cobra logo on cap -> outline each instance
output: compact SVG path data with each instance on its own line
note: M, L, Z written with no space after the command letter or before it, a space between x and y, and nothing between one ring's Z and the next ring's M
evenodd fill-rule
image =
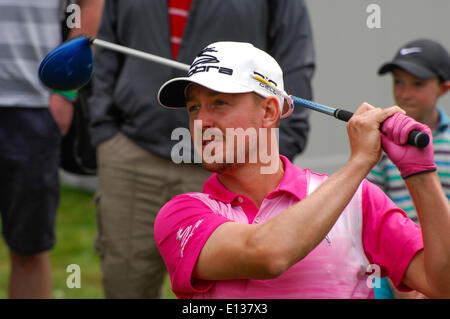
M212 70L215 70L222 74L231 75L233 74L233 69L228 68L215 65L202 65L205 64L209 64L220 63L220 60L216 56L206 53L218 52L215 47L207 47L200 52L197 57L192 64L190 68L188 74L188 78L195 74L201 72L208 72Z

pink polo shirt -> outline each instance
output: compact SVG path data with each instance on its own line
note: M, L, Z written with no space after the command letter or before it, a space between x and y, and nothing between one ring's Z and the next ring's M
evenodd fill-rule
M233 222L253 224L264 223L306 197L328 177L295 166L286 158L281 156L285 169L284 175L278 187L264 199L259 209L247 197L232 193L223 186L214 173L205 183L203 193L189 193L176 196L161 209L155 221L155 240L169 272L174 293L180 298L360 298L373 298L373 290L370 284L373 270L380 269L383 276L388 275L397 287L403 290L409 289L401 285L401 281L411 259L423 246L420 228L405 215L379 188L367 181L363 182L353 198L323 241L311 251L308 255L277 278L269 280L243 279L235 280L211 281L199 280L192 277L193 270L199 255L205 243L217 227L226 222Z

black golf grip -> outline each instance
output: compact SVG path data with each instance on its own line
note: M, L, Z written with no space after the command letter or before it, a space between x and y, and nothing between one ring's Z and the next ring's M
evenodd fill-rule
M412 130L409 134L408 137L407 144L415 146L419 148L423 148L427 146L430 140L429 135L421 131L416 130ZM336 109L333 114L335 118L339 119L346 122L352 117L353 113L345 110L340 109ZM380 128L381 130L382 125L381 123Z

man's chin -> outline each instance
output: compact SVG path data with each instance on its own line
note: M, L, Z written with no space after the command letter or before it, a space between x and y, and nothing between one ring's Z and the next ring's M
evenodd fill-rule
M239 165L235 163L214 163L216 162L210 163L203 161L202 163L202 167L207 170L214 173L223 173L231 170L237 167Z

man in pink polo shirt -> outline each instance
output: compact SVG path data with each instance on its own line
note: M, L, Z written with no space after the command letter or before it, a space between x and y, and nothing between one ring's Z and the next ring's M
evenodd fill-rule
M176 196L161 209L155 223L155 239L170 274L173 292L180 298L373 298L372 272L389 277L400 290L415 289L431 297L450 297L450 235L450 207L435 172L432 143L422 150L405 144L409 131L416 129L430 133L428 128L405 116L401 108L378 109L363 102L347 125L351 151L349 161L332 176L321 175L295 166L278 153L276 134L280 119L289 115L293 107L291 98L284 92L282 70L271 56L247 43L217 42L206 47L193 62L187 77L170 80L161 87L157 97L163 106L187 109L193 141L205 169L214 172L201 193L189 193ZM419 215L422 230L378 188L364 179L380 157L383 148L402 173ZM383 132L378 131L383 121Z

